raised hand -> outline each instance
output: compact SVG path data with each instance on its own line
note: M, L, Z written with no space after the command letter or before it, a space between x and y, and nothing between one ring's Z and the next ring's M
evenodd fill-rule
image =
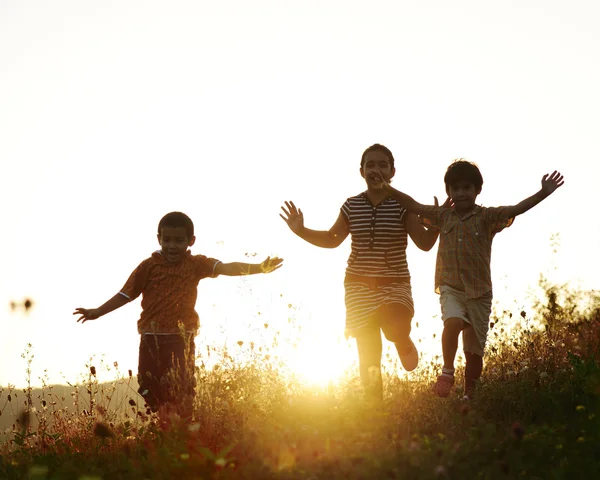
M97 309L86 309L81 307L74 310L73 315L82 315L77 320L77 322L85 323L87 321L96 319L100 316Z
M447 208L449 208L453 206L453 203L451 197L448 196L445 201L442 205L442 207ZM438 199L435 195L434 197L434 204L436 207L439 206Z
M270 256L262 262L261 263L261 269L263 273L269 273L280 268L282 265L283 259L276 257L271 258Z
M280 217L286 222L288 226L294 233L298 234L304 227L303 214L301 210L296 208L296 207L292 201L285 201L285 207L282 206L281 209L285 215L279 214Z
M552 174L547 174L543 176L542 181L542 190L544 194L549 195L553 193L557 189L564 184L564 178L562 174L555 170Z

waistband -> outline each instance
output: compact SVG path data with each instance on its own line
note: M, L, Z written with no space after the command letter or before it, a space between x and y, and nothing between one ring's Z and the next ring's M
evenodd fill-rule
M345 278L345 283L353 282L366 284L371 287L375 287L380 286L394 284L410 284L410 277L371 277L353 274L351 273L346 273Z

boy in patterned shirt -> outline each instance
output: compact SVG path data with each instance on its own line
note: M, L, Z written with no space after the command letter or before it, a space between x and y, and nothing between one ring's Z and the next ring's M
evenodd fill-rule
M476 205L475 201L482 188L483 180L479 169L475 164L459 158L448 167L444 179L447 193L452 200L452 207L425 206L387 184L385 189L407 210L421 216L422 224L440 229L440 236L435 275L435 291L439 294L444 327L442 337L442 345L444 365L442 371L432 389L438 395L444 397L448 396L454 383L454 363L461 331L466 362L465 370L464 399L469 400L472 396L483 367L483 358L492 304L492 287L490 266L492 241L496 233L511 225L515 217L529 210L551 194L564 183L563 176L557 171L543 176L540 190L516 205L492 208Z
M253 264L237 262L227 263L201 255L192 255L188 248L194 245L195 241L193 221L182 212L170 212L159 221L157 236L161 249L155 252L135 269L120 292L96 309L76 308L73 314L81 316L76 321L83 323L96 319L126 304L142 294L142 312L137 324L140 335L138 374L139 387L138 391L144 398L148 407L155 412L162 407L172 406L189 417L195 386L194 374L195 368L195 338L199 329L199 317L195 309L198 282L203 278L221 275L236 276L271 272L281 267L282 259L269 257L260 264Z

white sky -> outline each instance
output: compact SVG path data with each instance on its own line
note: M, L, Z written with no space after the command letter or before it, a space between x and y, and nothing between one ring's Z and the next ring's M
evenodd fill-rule
M513 204L537 191L542 175L558 168L566 177L566 185L495 239L493 273L496 300L505 306L519 304L542 272L592 288L596 286L600 222L593 213L599 153L600 109L600 8L595 1L331 1L27 1L0 1L0 195L3 223L0 248L4 253L0 278L0 385L24 383L25 363L19 358L27 343L34 344L33 382L47 369L51 382L75 381L90 356L104 355L107 363L118 361L122 370L136 369L138 302L82 327L71 314L76 306L96 307L117 292L135 266L156 248L156 223L169 210L184 210L195 221L198 239L193 251L229 261L244 261L246 253L284 256L286 266L272 275L245 279L222 278L200 282L198 307L203 327L200 345L252 340L252 329L266 320L285 332L289 302L303 331L298 351L288 359L291 366L308 351L306 363L322 371L325 353L348 362L348 349L340 340L344 319L342 280L350 241L335 251L316 249L294 236L278 216L280 204L290 198L303 209L307 227L328 229L345 199L365 189L357 169L362 151L376 141L392 148L398 165L395 185L423 202L444 197L443 172L453 158L465 157L479 164L485 180L479 202L485 205ZM420 329L414 335L425 340L440 330L437 296L432 292L435 252L424 253L411 246L408 253ZM30 316L9 312L8 303L28 296L37 303ZM560 252L552 256L549 236L560 233ZM437 339L423 353L441 353Z

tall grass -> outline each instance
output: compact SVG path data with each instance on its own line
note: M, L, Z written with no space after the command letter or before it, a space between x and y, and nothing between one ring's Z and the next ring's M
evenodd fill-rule
M147 411L135 392L137 385L132 373L120 374L117 365L103 367L114 369L116 380L107 384L98 383L95 365L88 364L79 384L71 385L69 395L45 384L41 390L5 388L0 393L0 412L13 419L0 446L0 478L124 478L353 478L600 478L600 421L600 302L596 292L574 292L564 285L552 285L541 279L545 294L532 311L504 312L494 317L481 385L473 402L462 403L459 388L447 399L436 398L429 390L438 366L426 363L407 379L398 379L391 368L384 368L384 403L374 405L364 400L357 376L350 372L341 382L316 390L302 386L265 351L247 345L250 362L237 363L227 349L209 348L197 357L197 392L192 423L173 415L158 416Z

